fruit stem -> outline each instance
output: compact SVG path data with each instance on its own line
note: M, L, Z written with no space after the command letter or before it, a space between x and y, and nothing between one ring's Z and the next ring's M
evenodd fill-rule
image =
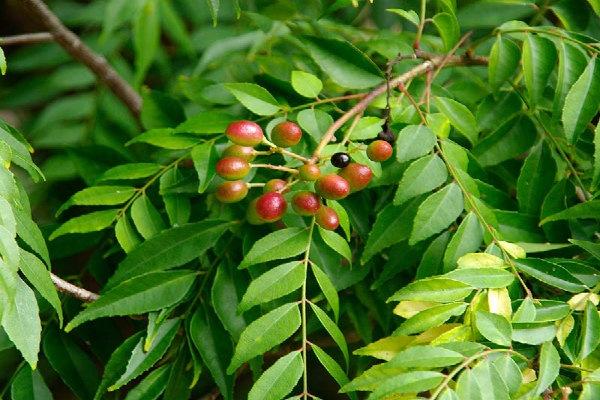
M270 152L255 152L255 154L271 154L275 152L300 160L305 163L306 163L310 160L309 159L293 152L286 149L280 147L271 142L267 139L263 137L262 143L270 147Z
M413 46L414 49L419 49L420 47L420 42L424 28L425 23L426 19L426 0L421 0L420 5L419 23Z
M298 174L298 172L296 169L283 166L268 164L262 164L258 163L260 164L250 164L251 168L263 168L277 170L288 172L292 174Z
M300 180L296 179L294 180L293 180L288 183L282 188L276 191L279 193L282 193L287 190L292 186L299 182L299 181Z
M264 187L265 185L265 183L246 183L247 187L249 188L260 187Z

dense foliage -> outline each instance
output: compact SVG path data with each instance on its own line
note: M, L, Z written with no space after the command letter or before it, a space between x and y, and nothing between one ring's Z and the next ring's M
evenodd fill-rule
M9 36L50 27L24 0L0 3L0 128L0 398L16 400L77 399L357 399L600 399L600 242L600 64L600 2L596 0L279 0L139 0L47 1L52 11L141 95L141 111L136 108L137 95L110 83L111 76L70 55L55 31L41 43L11 43ZM268 137L250 150L230 147L226 128L239 119L257 122ZM350 184L340 194L298 167L315 164L322 174ZM278 203L275 215L256 207L265 189ZM368 167L355 182L344 167L350 162ZM293 121L303 132L279 133L284 121ZM393 143L393 155L387 160L387 142Z

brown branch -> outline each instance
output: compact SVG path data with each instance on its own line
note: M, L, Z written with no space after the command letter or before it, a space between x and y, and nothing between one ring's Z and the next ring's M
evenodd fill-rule
M71 56L85 65L105 84L109 87L112 92L123 102L137 118L140 113L142 100L140 96L112 67L103 56L96 53L81 41L79 37L66 27L46 5L42 0L22 0L23 4L27 7L34 16L37 17L53 37L55 41L65 49Z
M66 281L52 273L51 274L51 278L58 291L62 292L78 299L84 302L91 302L97 300L99 297L99 295L77 286Z
M0 37L0 46L22 45L25 44L34 44L48 42L55 40L54 39L51 33L45 32L40 32L36 33L30 33L18 35L4 37Z
M438 67L443 64L446 66L469 65L487 65L488 60L484 57L458 56L446 57L448 56L433 56L429 59L403 74L398 76L389 82L390 87L395 87L430 71ZM334 122L328 129L315 150L311 159L313 163L317 161L323 148L331 141L334 136L336 131L340 128L355 115L365 110L368 105L387 90L388 83L386 82L369 93L353 107ZM423 58L427 58L427 55L423 53Z

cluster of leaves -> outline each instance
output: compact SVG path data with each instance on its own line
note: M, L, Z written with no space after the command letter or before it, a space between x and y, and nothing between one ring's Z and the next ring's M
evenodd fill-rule
M1 283L0 377L14 400L51 398L66 390L81 399L183 399L210 393L232 398L269 399L346 396L355 400L367 392L370 399L535 399L600 397L600 317L597 309L600 284L599 204L600 162L599 2L545 1L444 1L416 2L358 2L359 8L343 8L352 1L266 2L226 4L160 0L90 2L56 1L55 11L70 26L90 34L89 40L136 88L145 82L140 125L107 89L94 87L91 72L69 60L55 43L7 52L8 72L0 103L3 109L42 109L20 124L40 157L41 172L32 163L24 137L8 124L0 123L0 225ZM254 227L244 221L247 203L225 205L215 201L213 191L221 182L214 167L227 142L222 132L233 119L255 119L269 130L284 119L296 121L306 134L293 151L310 155L334 120L364 96L359 93L385 83L386 64L398 75L432 58L457 53L464 57L422 74L374 99L365 113L348 122L322 152L323 159L342 149L374 171L370 188L329 204L340 216L340 229L334 233L315 226L314 220L287 213L280 224ZM84 307L75 299L57 296L47 269L52 261L54 273L87 287L100 288L100 298ZM361 154L359 142L376 138L385 124L396 134L393 158L379 165ZM253 170L244 180L264 181L279 176L276 170ZM36 180L45 175L46 183L34 184L8 170L11 161ZM24 185L28 186L42 231L32 221ZM458 65L480 55L488 58L488 66ZM294 160L275 153L278 163L295 166ZM325 371L334 384L316 385ZM40 340L44 353L36 370ZM473 29L466 43L460 36Z

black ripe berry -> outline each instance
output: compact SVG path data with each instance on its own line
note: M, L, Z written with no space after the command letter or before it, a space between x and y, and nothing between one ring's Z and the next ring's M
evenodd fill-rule
M350 164L351 159L349 155L347 153L343 152L337 152L339 153L334 153L331 157L331 161L332 165L338 168L343 168Z
M378 139L383 140L389 143L393 143L395 141L395 137L391 130L389 129L383 129L378 135Z

